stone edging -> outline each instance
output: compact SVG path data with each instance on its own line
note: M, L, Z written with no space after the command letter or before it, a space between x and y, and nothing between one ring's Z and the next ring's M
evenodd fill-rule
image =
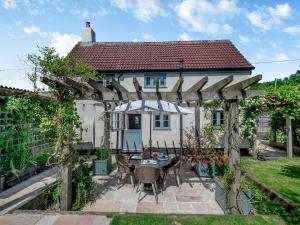
M255 185L268 196L272 199L273 199L280 203L283 207L289 211L294 209L297 207L295 203L282 196L282 195L272 190L264 184L251 177L245 173L244 174L245 178L250 182Z

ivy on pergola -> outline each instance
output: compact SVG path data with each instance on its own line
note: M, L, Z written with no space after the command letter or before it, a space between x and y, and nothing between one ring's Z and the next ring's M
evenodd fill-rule
M227 124L225 132L227 141L227 149L228 153L230 170L235 178L229 193L229 202L231 213L235 214L239 213L237 199L240 189L240 178L241 174L240 165L240 152L239 145L240 141L239 132L239 112L238 101L247 98L264 95L264 91L248 90L250 86L261 80L262 76L258 75L232 84L233 76L229 76L203 89L208 80L208 77L204 77L194 84L191 88L186 91L182 91L182 86L184 79L181 75L170 92L162 92L157 81L156 86L156 92L143 92L142 87L134 76L133 80L133 84L135 88L136 92L130 92L114 79L110 83L114 90L108 88L91 78L86 81L84 81L69 77L63 77L60 79L52 79L48 77L42 77L41 81L52 88L57 89L71 90L77 95L77 99L92 99L101 102L105 105L114 103L117 104L125 102L144 99L147 100L163 100L177 103L183 106L195 106L195 112L199 112L199 109L202 102L212 100L217 100L224 101L227 106L225 112L227 120ZM195 128L200 130L200 119L198 113L195 113ZM109 122L105 122L105 140L109 140ZM104 121L109 121L109 116L107 115L107 119Z

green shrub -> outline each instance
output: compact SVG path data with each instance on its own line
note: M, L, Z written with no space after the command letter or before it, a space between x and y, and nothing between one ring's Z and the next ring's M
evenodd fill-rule
M106 160L111 158L112 150L107 148L96 148L96 159L99 160Z
M77 168L73 171L72 184L72 210L78 210L82 209L91 198L93 195L96 184L95 183L92 179L92 177L90 174L90 168L88 164L89 163L86 163L85 159L79 159L79 163Z

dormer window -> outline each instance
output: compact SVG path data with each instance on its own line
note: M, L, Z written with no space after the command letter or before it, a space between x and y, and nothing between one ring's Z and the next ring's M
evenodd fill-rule
M145 82L144 87L150 88L154 88L156 87L156 83L158 80L159 84L159 87L166 87L166 74L162 73L149 73L145 74Z

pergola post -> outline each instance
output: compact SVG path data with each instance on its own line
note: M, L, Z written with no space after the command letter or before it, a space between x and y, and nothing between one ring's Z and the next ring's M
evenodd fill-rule
M238 201L237 201L239 197L240 189L241 184L240 183L241 172L240 165L240 151L239 147L240 143L239 132L239 116L238 101L236 100L230 100L232 101L228 101L229 105L228 120L228 139L229 161L229 166L230 172L232 176L234 179L231 185L229 192L229 205L230 213L233 214L240 214L239 208L238 205Z
M286 125L287 141L287 158L292 158L293 156L293 144L292 135L293 137L292 130L292 124L291 119L287 118L286 121Z
M110 148L110 116L108 112L107 113L108 107L106 103L103 105L105 106L104 121L104 139L103 146L106 148Z

